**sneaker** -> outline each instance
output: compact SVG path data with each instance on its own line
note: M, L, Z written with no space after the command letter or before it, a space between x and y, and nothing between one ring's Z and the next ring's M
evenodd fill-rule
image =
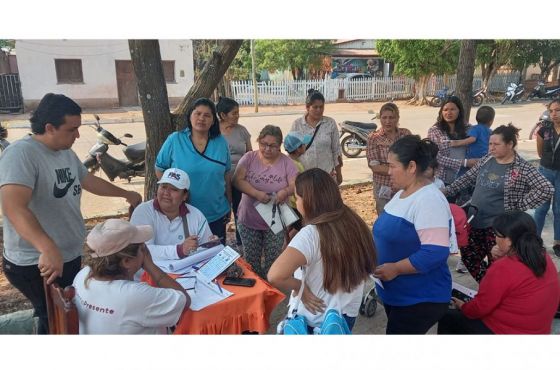
M553 247L554 254L558 257L560 258L560 244L555 244Z
M467 273L468 271L466 267L461 259L459 259L455 270L460 273Z

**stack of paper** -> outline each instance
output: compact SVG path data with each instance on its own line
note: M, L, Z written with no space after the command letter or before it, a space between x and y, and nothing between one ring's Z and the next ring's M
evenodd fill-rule
M296 222L299 218L287 204L283 203L277 205L277 208L280 208L280 211L276 210L275 214L273 216L273 201L269 201L268 203L258 203L255 207L258 212L262 218L268 225L273 233L277 234L283 230L282 223L280 219L280 213L286 227Z

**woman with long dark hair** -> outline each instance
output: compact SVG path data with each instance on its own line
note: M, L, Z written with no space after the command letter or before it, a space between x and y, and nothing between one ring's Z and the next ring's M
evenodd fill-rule
M439 165L436 175L439 178L447 185L452 183L456 178L461 167L471 167L476 163L476 159L465 160L467 144L464 140L467 139L467 131L470 126L466 123L463 105L460 99L454 95L444 100L439 112L436 122L428 131L428 138L438 145L439 150L437 158Z
M187 112L187 129L171 133L163 144L156 158L156 177L160 178L165 170L169 168L178 168L186 172L193 181L190 188L190 203L201 211L207 219L213 234L225 240L226 232L226 225L230 218L231 190L231 158L227 142L221 134L219 121L214 103L206 98L200 98L195 101Z
M270 268L268 278L272 285L286 291L298 291L302 283L301 267L305 266L304 289L301 299L303 304L298 307L298 314L304 316L309 326L318 327L323 322L325 312L332 307L342 313L351 331L359 311L365 281L375 268L376 260L376 252L368 226L356 213L343 203L340 192L337 185L328 173L316 168L305 171L296 177L295 190L297 208L303 217L305 226L296 234L287 247Z
M552 322L560 301L560 285L556 268L551 258L546 252L541 238L537 233L535 222L529 215L521 211L514 211L502 214L494 219L493 224L497 245L503 257L495 261L482 279L478 293L471 301L465 302L456 298L452 298L456 310L451 310L439 321L438 334L550 334Z

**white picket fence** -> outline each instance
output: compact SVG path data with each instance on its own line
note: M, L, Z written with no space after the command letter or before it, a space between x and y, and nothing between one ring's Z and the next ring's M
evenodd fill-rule
M413 96L414 86L414 80L406 77L380 77L370 79L349 81L341 79L307 80L289 80L258 82L257 87L259 105L280 105L303 104L307 95L307 91L312 88L318 90L324 95L326 102L345 101L385 101L393 99L405 99ZM241 105L253 105L254 89L252 81L231 81L231 87L233 98ZM446 86L452 90L456 87L456 76L433 76L428 85L427 95L431 95ZM490 91L504 91L509 83L517 81L519 77L518 73L495 75L490 82L489 87ZM479 76L475 76L473 82L473 89L480 88L483 79Z
M519 78L519 72L515 72L511 73L494 75L489 82L488 90L491 92L504 92L511 81L512 82L517 82ZM427 91L427 95L433 95L436 91L446 87L450 90L455 90L456 86L456 75L451 76L433 76L428 83ZM473 81L473 91L482 87L482 76L474 76Z

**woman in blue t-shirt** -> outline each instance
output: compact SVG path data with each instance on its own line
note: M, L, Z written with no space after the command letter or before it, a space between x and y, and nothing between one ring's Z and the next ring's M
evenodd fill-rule
M383 302L388 321L386 330L386 334L425 334L445 313L451 297L451 276L447 265L450 243L450 227L452 218L449 206L444 196L427 176L427 170L435 160L438 152L437 144L427 139L421 140L419 136L409 135L398 140L390 147L388 156L389 172L393 186L400 189L385 207L384 211L378 218L373 227L373 234L378 256L379 266L375 269L374 276L382 281L376 285L376 291Z
M156 177L160 178L165 170L169 168L178 168L186 172L192 180L190 188L190 203L201 211L207 219L213 234L225 239L227 222L229 222L231 198L231 159L227 142L220 133L219 122L214 103L206 98L200 98L195 101L187 113L187 129L172 133L165 141L156 158Z

